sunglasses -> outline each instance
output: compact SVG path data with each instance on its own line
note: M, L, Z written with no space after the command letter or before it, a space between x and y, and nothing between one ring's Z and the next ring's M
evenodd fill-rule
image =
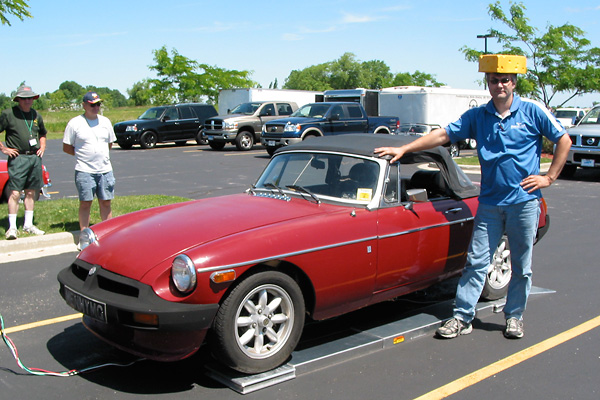
M511 79L506 77L504 78L499 79L495 78L491 78L489 79L489 83L492 85L496 85L500 82L501 84L505 85L511 81Z
M95 103L90 103L89 106L92 107L100 107L101 105L101 103L99 102Z

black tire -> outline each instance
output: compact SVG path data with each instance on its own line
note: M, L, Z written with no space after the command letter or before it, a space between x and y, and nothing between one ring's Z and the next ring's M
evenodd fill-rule
M195 139L198 145L204 145L208 144L208 140L203 138L203 131L201 128L197 133Z
M219 142L209 141L209 146L214 150L221 150L225 147L225 143L223 142Z
M448 150L451 156L452 157L454 158L459 156L460 154L460 149L458 144L456 143L451 143L449 147L448 146Z
M246 131L240 131L237 135L235 140L235 144L238 150L243 151L248 151L252 149L254 145L254 135L252 132Z
M577 165L567 164L569 165L564 165L564 166L560 174L560 177L565 178L573 178L577 170Z
M487 300L495 300L506 296L512 274L510 248L507 237L504 234L494 254L489 267L481 297Z
M178 146L185 146L187 144L187 140L182 140L180 141L175 141L175 145Z
M143 132L140 138L140 146L145 149L150 149L155 148L158 141L158 137L156 133L151 131L145 131L147 132Z
M279 366L287 360L299 341L304 326L305 310L304 298L298 284L288 275L275 271L263 271L250 276L239 283L223 301L215 318L213 352L215 358L231 368L243 373L254 374L270 370ZM273 306L272 311L268 306Z
M266 150L269 155L270 156L272 157L277 149L279 148L277 147L272 146L270 147L266 147Z
M127 150L132 148L132 144L128 142L121 142L117 141L118 144L121 149Z

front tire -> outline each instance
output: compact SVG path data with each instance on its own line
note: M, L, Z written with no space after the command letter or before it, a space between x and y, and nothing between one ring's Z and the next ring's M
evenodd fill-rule
M204 145L208 144L208 140L203 137L203 131L201 128L197 133L195 139L198 145Z
M216 342L213 351L214 357L236 371L252 374L264 372L280 366L287 360L299 341L304 326L305 307L303 295L297 283L288 275L274 271L263 271L250 276L239 283L224 300L215 318L214 330Z
M452 158L455 158L459 156L460 155L460 151L459 146L457 143L451 143L448 149L449 152Z
M235 139L235 144L238 150L243 151L248 151L252 149L254 144L254 135L252 132L246 131L242 131L237 134L237 135Z
M211 148L211 149L216 150L218 151L223 149L225 146L225 142L219 142L209 141L208 143Z
M487 300L495 300L506 296L512 273L512 268L510 248L506 235L503 235L490 263L481 297Z
M573 178L577 170L577 165L569 164L568 165L564 165L564 166L560 174L561 178Z
M158 141L158 137L156 133L151 131L146 131L141 135L140 140L140 146L145 149L151 149L155 147Z

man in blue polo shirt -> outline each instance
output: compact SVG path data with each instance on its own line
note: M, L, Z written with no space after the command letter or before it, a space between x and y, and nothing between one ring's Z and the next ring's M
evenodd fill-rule
M504 311L506 319L505 337L513 339L523 337L523 316L531 286L531 266L533 245L536 234L540 209L541 189L550 186L558 177L566 160L571 141L564 129L544 106L537 102L520 98L514 92L517 80L516 73L526 73L526 58L522 56L504 55L485 55L480 57L480 72L484 72L492 99L487 105L468 110L455 122L434 131L407 145L396 148L387 147L374 149L379 156L392 155L391 163L399 160L404 154L470 138L476 140L481 169L481 188L478 208L474 223L474 229L466 265L458 285L455 301L454 316L443 324L436 332L441 338L452 338L470 333L477 303L482 292L491 258L502 236L506 233L511 249L512 275ZM543 136L557 144L551 165L546 175L540 175L540 161Z

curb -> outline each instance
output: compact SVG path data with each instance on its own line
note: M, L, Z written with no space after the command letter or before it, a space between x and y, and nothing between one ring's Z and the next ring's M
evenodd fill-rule
M79 238L79 231L74 232L62 232L50 234L20 238L13 240L4 240L0 241L0 263L4 263L40 257L48 255L53 255L73 251L77 251L77 245Z

